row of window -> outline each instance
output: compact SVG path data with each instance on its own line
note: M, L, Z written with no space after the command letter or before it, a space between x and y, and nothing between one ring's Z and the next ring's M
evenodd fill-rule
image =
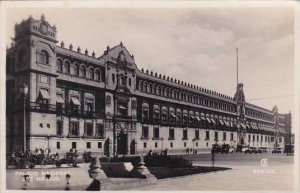
M261 113L257 111L251 109L247 109L246 107L246 115L253 117L254 117L270 121L274 122L273 121L274 116L269 115Z
M142 127L142 134L141 138L144 139L149 139L149 128L147 127ZM160 136L159 127L154 127L153 130L153 139L160 139ZM173 128L169 128L169 140L174 140L175 138L175 129ZM188 131L187 129L183 129L182 132L182 140L188 140ZM194 139L192 140L199 140L200 138L200 133L199 129L195 129ZM206 131L205 140L209 140L210 138L210 131ZM227 140L227 136L226 132L223 132L223 141L225 141ZM214 140L219 140L218 135L218 131L215 131L215 136ZM230 141L233 141L234 135L233 133L230 133Z
M77 142L72 142L71 148L73 149L77 149ZM102 142L98 142L97 145L98 149L102 149L103 147L103 146ZM56 149L61 149L62 147L61 148L61 143L60 142L56 142ZM86 147L87 149L91 149L91 142L86 142Z
M104 138L105 136L104 128L103 124L97 123L95 125L95 129L94 127L94 123L90 123L88 122L84 124L84 132L83 137L91 137ZM70 122L69 133L69 137L80 137L79 122L72 121ZM63 121L61 120L57 120L57 133L56 131L57 136L64 136L64 130Z
M69 61L66 61L62 62L62 60L58 59L56 64L57 70L57 72L62 73L73 75L78 77L85 78L92 80L99 81L103 81L102 79L104 78L101 69L95 68L97 69L91 68L93 67L86 68L84 64L80 65L76 63L74 63L71 65Z
M140 80L138 85L138 89L141 91L170 98L178 100L187 102L201 105L222 110L225 110L231 112L236 112L235 105L219 101L219 100L214 99L186 92L187 91L182 91L178 89L173 89L166 86L153 84Z

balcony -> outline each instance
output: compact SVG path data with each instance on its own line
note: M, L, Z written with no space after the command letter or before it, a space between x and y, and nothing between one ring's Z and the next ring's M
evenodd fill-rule
M115 119L119 120L123 120L125 121L128 120L126 121L131 120L134 118L132 116L126 115L115 115Z
M30 102L29 107L30 111L38 112L49 113L55 113L56 111L56 107L55 105L45 104L36 103L34 102Z

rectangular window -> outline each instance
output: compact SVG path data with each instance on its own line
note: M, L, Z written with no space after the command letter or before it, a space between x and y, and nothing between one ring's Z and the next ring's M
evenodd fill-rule
M85 129L84 133L85 137L89 137L93 136L93 123L85 123Z
M90 100L86 102L86 111L89 112L93 112L93 107L94 105L92 100Z
M102 142L98 142L98 148L102 149Z
M69 133L70 131L70 136L74 136L78 137L79 135L79 122L70 122L70 129Z
M184 147L186 147L186 142L184 142Z
M215 131L215 139L217 142L218 138L218 133L219 132Z
M76 149L77 147L77 143L76 142L72 142L72 149Z
M261 136L261 142L263 142L263 136Z
M154 127L153 130L153 138L155 139L159 139L159 127Z
M91 142L87 142L86 145L86 146L89 150L91 147Z
M112 81L115 82L115 74L112 74Z
M230 141L233 141L233 138L234 136L232 132L230 136Z
M56 132L57 136L63 136L63 121L61 120L57 120L57 125L56 130L57 128Z
M188 138L188 131L189 130L185 129L183 131L183 140L187 140Z
M56 148L59 149L60 149L60 142L57 142L56 144Z
M198 142L196 142L196 147L198 147Z
M195 131L195 139L198 139L196 140L200 139L200 137L199 130L197 128Z
M226 141L226 132L223 132L223 141Z
M248 138L248 142L252 141L251 140L251 135L249 133Z
M175 132L174 129L175 128L169 128L169 139L174 139L175 137L175 133L173 132Z
M129 86L131 86L131 78L129 78Z
M257 140L259 143L259 135L257 135Z
M156 141L155 143L155 148L159 147L158 146L158 143Z
M206 135L205 140L209 140L210 138L210 132L208 131L206 131Z
M149 117L149 109L146 107L143 108L143 114L142 112L143 118L142 116L143 120L144 121L148 121Z
M255 135L253 135L253 142L255 142Z
M103 124L101 124L97 123L96 126L96 136L99 138L104 138L104 129Z
M172 149L173 145L173 142L170 142L170 146Z
M142 138L147 138L149 137L148 133L149 135L149 128L147 127L142 127Z
M145 141L143 144L144 149L145 148L147 147L147 143Z

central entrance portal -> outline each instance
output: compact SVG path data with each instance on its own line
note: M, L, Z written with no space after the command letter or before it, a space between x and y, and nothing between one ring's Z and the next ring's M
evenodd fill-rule
M120 155L127 155L128 151L128 134L127 134L123 132L125 131L121 130L117 137L117 154Z

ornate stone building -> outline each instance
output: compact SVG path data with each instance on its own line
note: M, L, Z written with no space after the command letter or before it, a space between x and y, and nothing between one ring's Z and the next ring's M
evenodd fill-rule
M133 57L122 43L112 48L108 47L100 57L96 57L93 51L90 55L88 50L82 51L80 47L74 48L72 44L66 47L62 41L58 46L56 27L49 24L43 15L40 20L30 18L15 26L15 32L14 45L7 50L7 75L6 79L7 117L6 129L7 139L7 152L24 149L24 145L31 150L38 148L49 148L54 152L63 153L75 147L79 152L90 151L96 154L110 156L114 154L136 154L148 152L151 148L156 153L168 148L169 153L185 153L186 149L199 152L210 150L212 144L229 144L233 146L240 144L266 148L282 147L290 129L286 120L291 117L279 113L276 105L272 111L247 103L243 91L243 84L238 84L234 98L170 77L138 68ZM19 88L25 83L30 91L25 96L20 93ZM27 130L24 143L24 128ZM24 114L23 101L25 101L25 116Z

